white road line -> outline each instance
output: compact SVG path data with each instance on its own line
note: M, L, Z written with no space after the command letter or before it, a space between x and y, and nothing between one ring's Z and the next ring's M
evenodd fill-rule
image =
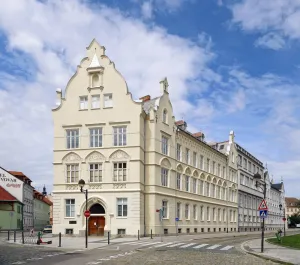
M160 242L152 242L150 243L142 244L140 245L145 246L157 244L162 243Z
M225 251L230 249L234 247L235 246L227 246L221 249L219 249Z
M199 245L192 248L196 249L202 248L209 245L207 244L203 244Z
M197 243L192 243L185 245L179 247L182 248L186 248L196 244Z
M27 262L22 261L17 261L19 262L10 263L13 264L23 264Z
M167 247L169 248L179 246L184 244L186 243L179 243L175 244L172 245L168 246Z
M178 242L168 242L170 243L166 243L154 246L156 248L157 248L169 245L176 243Z
M125 242L127 243L122 243L122 245L127 245L125 244L132 245L136 245L145 243L143 242Z
M213 250L211 249L215 249L221 246L222 245L213 245L211 246L205 249Z

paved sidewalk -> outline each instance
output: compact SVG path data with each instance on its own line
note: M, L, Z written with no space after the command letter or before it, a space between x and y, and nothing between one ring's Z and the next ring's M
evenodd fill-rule
M256 240L251 240L246 242L242 244L242 249L246 251L247 252L253 253L266 257L275 259L280 261L287 262L297 265L300 265L300 250L296 250L279 246L272 244L269 243L265 241L264 244L264 253L261 253L261 239L254 239Z

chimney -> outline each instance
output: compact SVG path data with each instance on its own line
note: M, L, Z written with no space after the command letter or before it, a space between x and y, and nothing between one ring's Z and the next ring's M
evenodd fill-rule
M59 88L57 88L56 91L56 105L59 106L61 105L62 97L62 90Z
M142 100L142 102L145 102L151 100L151 96L149 95L145 95L147 96L144 96L138 99Z
M197 139L201 141L204 141L205 135L201 132L196 132L198 133L194 133L193 136Z
M179 127L180 129L185 130L186 130L187 126L187 124L184 120L180 120L176 122L175 121L175 125Z

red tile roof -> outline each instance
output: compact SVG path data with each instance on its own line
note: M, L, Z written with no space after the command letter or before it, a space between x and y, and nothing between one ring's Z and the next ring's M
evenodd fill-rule
M28 181L32 182L32 180L26 176L26 175L21 172L15 171L8 171L8 172L18 178L23 181L26 180L30 180ZM23 179L20 179L21 178Z
M300 200L296 198L292 197L286 197L285 200L287 206L292 207L294 206L295 208L300 202Z
M0 187L0 201L19 201L12 195L1 186Z
M197 138L198 137L204 136L203 135L203 133L201 132L196 132L198 133L194 133L193 136Z
M176 121L175 123L177 126L185 124L184 123L184 121L182 120L178 120L180 121Z
M47 204L51 206L53 203L47 198L43 196L43 194L36 190L34 190L34 198L39 199L41 201L42 201Z

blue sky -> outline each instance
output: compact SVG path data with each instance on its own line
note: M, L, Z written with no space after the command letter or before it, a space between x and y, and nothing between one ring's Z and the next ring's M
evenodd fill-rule
M192 132L203 131L210 141L227 141L230 129L235 131L236 141L268 166L271 175L278 182L283 176L287 195L300 197L297 188L300 184L299 172L300 168L300 122L300 60L298 55L300 34L300 1L274 0L257 1L253 0L100 0L43 1L29 0L10 3L0 3L0 137L0 162L4 168L22 171L32 178L38 188L45 183L51 190L52 178L52 124L51 109L55 101L55 88L64 88L80 61L85 55L85 48L94 37L106 48L107 53L128 82L129 88L135 98L148 94L159 95L159 82L164 76L168 76L170 94L177 119L184 118Z

